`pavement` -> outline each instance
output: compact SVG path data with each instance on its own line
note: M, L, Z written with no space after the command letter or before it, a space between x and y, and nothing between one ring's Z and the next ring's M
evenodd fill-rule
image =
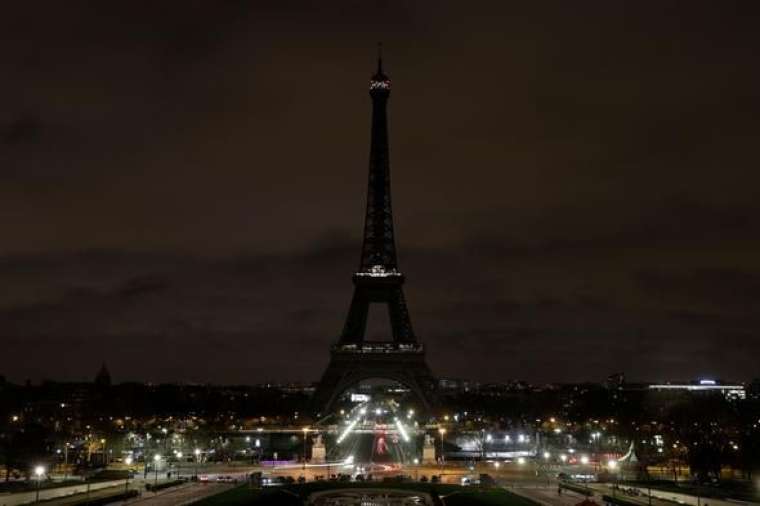
M39 492L39 499L47 501L46 504L58 506L59 505L71 504L76 496L80 501L87 489L87 484L84 483L70 486L41 489ZM113 494L115 490L124 490L125 486L125 480L114 480L105 482L95 482L90 484L90 497L101 497L105 495ZM34 503L37 495L37 491L30 491L18 493L0 495L0 506L16 506L26 504Z
M168 489L155 493L143 491L141 497L122 503L125 504L134 504L140 506L178 506L191 504L205 498L226 491L234 485L219 483L188 483L184 485Z
M583 501L586 497L580 494L567 490L563 490L561 495L558 494L558 489L556 483L549 487L545 486L539 487L535 486L531 487L526 486L508 487L503 487L511 492L533 500L543 506L574 506ZM601 497L591 499L602 505Z

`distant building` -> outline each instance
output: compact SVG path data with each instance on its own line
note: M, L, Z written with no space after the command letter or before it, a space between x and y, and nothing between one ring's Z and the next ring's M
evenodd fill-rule
M97 388L101 390L111 388L111 377L109 372L104 362L100 369L95 378L94 383Z
M608 376L604 384L607 389L614 390L622 389L625 384L625 374L621 372L615 373Z
M664 392L678 392L701 393L719 393L723 395L729 400L742 400L746 398L746 392L744 384L729 384L719 381L707 379L685 383L683 382L656 384L649 385L648 390Z
M760 400L760 378L754 378L750 384L748 390L749 398L755 400Z
M438 386L442 393L464 393L477 392L480 386L478 382L460 379L446 378L438 378Z

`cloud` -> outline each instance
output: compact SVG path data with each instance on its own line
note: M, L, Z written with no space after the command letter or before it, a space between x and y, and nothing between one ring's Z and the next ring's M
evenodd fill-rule
M0 361L10 378L89 375L88 364L122 357L112 368L116 376L227 381L320 376L329 344L341 330L352 290L350 276L358 261L366 184L370 104L366 88L377 40L383 39L394 90L389 107L394 204L401 267L407 276L406 293L416 330L430 347L429 357L439 374L537 380L595 378L626 368L630 376L653 377L665 371L685 378L709 369L745 377L755 372L743 358L741 342L754 353L758 290L757 117L760 83L755 18L731 7L695 6L675 17L665 7L643 4L621 6L599 1L569 8L562 2L519 6L496 1L470 12L453 2L333 2L316 5L299 1L136 4L73 2L48 5L42 18L36 8L19 2L0 19L6 71L0 85L0 286L0 337L13 345ZM716 352L726 335L736 344L720 361ZM29 364L37 342L51 350Z

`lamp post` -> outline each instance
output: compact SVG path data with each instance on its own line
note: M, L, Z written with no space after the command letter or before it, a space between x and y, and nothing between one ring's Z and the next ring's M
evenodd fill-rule
M585 455L582 455L580 461L583 466L583 476L584 486L588 492L589 489L588 484L588 471L589 457Z
M105 438L99 439L102 446L103 454L103 462L106 469L108 466L108 461L106 445L107 441Z
M34 473L37 482L35 502L39 502L39 498L41 481L42 477L45 473L45 467L40 465L39 465L34 468Z
M65 441L64 448L64 481L65 481L67 477L68 465L68 453L69 443Z
M159 454L155 454L154 457L154 474L155 472L154 486L157 485L158 475L158 466L161 459L161 455Z
M177 474L176 478L180 479L181 475L183 454L183 453L183 452L180 451L176 453L177 461Z
M261 442L259 438L256 438L254 443L256 450L256 463L259 464L261 463Z
M617 476L616 472L617 468L617 461L613 460L609 460L611 461L608 461L608 469L612 472L613 478L613 497L617 496L616 495L617 481Z
M441 447L440 445L441 453L441 469L443 469L444 461L444 437L446 433L446 429L442 427L440 428L439 429L440 438Z
M303 468L305 471L306 467L306 440L309 429L307 426L302 429L303 433Z
M197 481L198 473L198 464L201 453L201 450L198 448L194 449L195 463L194 475Z
M125 479L125 492L127 492L129 488L129 482L131 471L128 470L127 475ZM133 462L133 457L130 455L125 458L125 463L127 466L131 466Z
M550 465L551 465L549 461L551 457L551 453L548 451L544 451L543 454L543 462L544 460L543 468L545 476L547 480L547 487L551 486L550 485Z

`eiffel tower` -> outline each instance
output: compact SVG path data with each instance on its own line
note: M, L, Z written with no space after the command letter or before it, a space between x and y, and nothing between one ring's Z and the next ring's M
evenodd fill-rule
M372 105L371 139L367 201L361 258L358 271L353 275L354 291L344 328L337 343L332 346L330 362L314 395L314 409L327 414L345 390L364 380L376 378L394 380L410 389L425 410L429 410L435 395L435 381L425 359L424 347L416 339L402 289L405 278L398 269L391 203L389 155L386 106L390 95L391 82L383 71L382 55L378 55L377 72L371 77L369 89ZM383 304L388 308L392 337L383 341L368 341L365 337L370 304Z

